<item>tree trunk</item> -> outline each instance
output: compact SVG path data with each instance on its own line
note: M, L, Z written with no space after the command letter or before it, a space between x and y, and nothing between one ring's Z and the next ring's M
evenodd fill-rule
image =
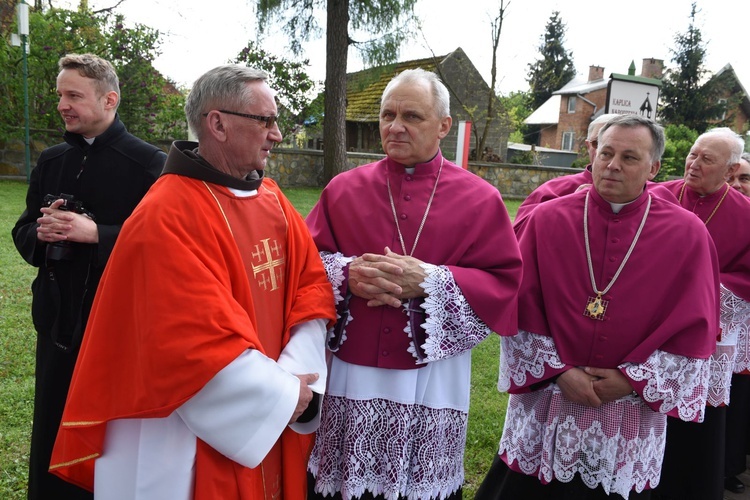
M326 48L327 51L326 62L324 118L324 124L323 128L324 140L323 149L324 153L323 180L326 185L336 174L345 170L347 162L346 147L346 81L348 46L349 0L327 0L327 11Z
M477 142L476 153L476 160L481 161L483 160L484 151L486 140L490 133L490 129L495 116L493 104L496 98L495 93L497 69L497 53L501 34L505 11L505 0L501 0L498 15L491 23L492 31L492 52L491 81L488 96L487 113L485 119L484 130Z

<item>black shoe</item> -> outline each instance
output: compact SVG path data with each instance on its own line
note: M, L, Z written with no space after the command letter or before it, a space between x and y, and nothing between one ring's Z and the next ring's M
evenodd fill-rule
M726 477L724 481L724 485L725 489L733 493L741 493L745 491L745 484L736 477L732 476L730 477Z

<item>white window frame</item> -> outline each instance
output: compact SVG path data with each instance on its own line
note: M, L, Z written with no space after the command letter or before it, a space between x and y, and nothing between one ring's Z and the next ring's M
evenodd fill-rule
M568 97L567 106L567 111L570 115L571 114L575 113L577 101L576 96L570 96Z
M565 151L573 151L574 149L575 136L575 132L571 131L566 131L568 132L563 132L562 137L561 149Z

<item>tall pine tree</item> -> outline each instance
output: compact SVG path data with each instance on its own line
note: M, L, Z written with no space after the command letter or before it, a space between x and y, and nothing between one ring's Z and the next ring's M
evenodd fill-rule
M726 82L717 78L706 79L709 72L705 69L706 47L700 30L696 24L696 17L699 12L695 3L691 5L690 23L686 32L675 35L676 48L671 50L676 68L668 70L662 86L661 97L662 107L660 111L661 120L667 124L682 125L702 133L711 125L716 124L726 110L726 102L720 99L725 93Z
M531 106L536 109L549 99L554 91L558 90L572 79L575 75L572 52L567 51L564 46L566 27L561 18L559 11L554 11L551 16L546 26L541 45L539 47L540 59L529 65L528 80L530 86Z

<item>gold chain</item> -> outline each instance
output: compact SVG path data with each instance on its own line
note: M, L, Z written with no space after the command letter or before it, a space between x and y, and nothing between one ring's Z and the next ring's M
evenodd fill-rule
M391 208L398 234L402 250L404 255L412 256L415 250L432 204L436 191L442 170L444 161L444 157L441 157L441 161L436 180L421 222L413 245L410 253L407 254L403 236L399 224L393 197L391 190L389 177L387 177L387 186Z
M704 225L707 225L718 210L721 205L728 194L730 188L729 184L726 184L726 188L724 193L719 201L716 205L711 213L704 223ZM681 204L683 196L685 190L686 182L683 182L683 184L679 194L678 201Z
M585 200L583 226L584 224L584 236L587 261L589 274L593 291L597 296L600 303L601 297L609 291L616 281L628 260L635 247L646 221L650 210L652 199L650 193L648 196L648 202L641 222L630 246L614 276L604 290L600 291L597 288L593 268L590 246L588 227L588 216L589 192L587 192ZM595 317L604 313L603 309L598 313L594 313Z

